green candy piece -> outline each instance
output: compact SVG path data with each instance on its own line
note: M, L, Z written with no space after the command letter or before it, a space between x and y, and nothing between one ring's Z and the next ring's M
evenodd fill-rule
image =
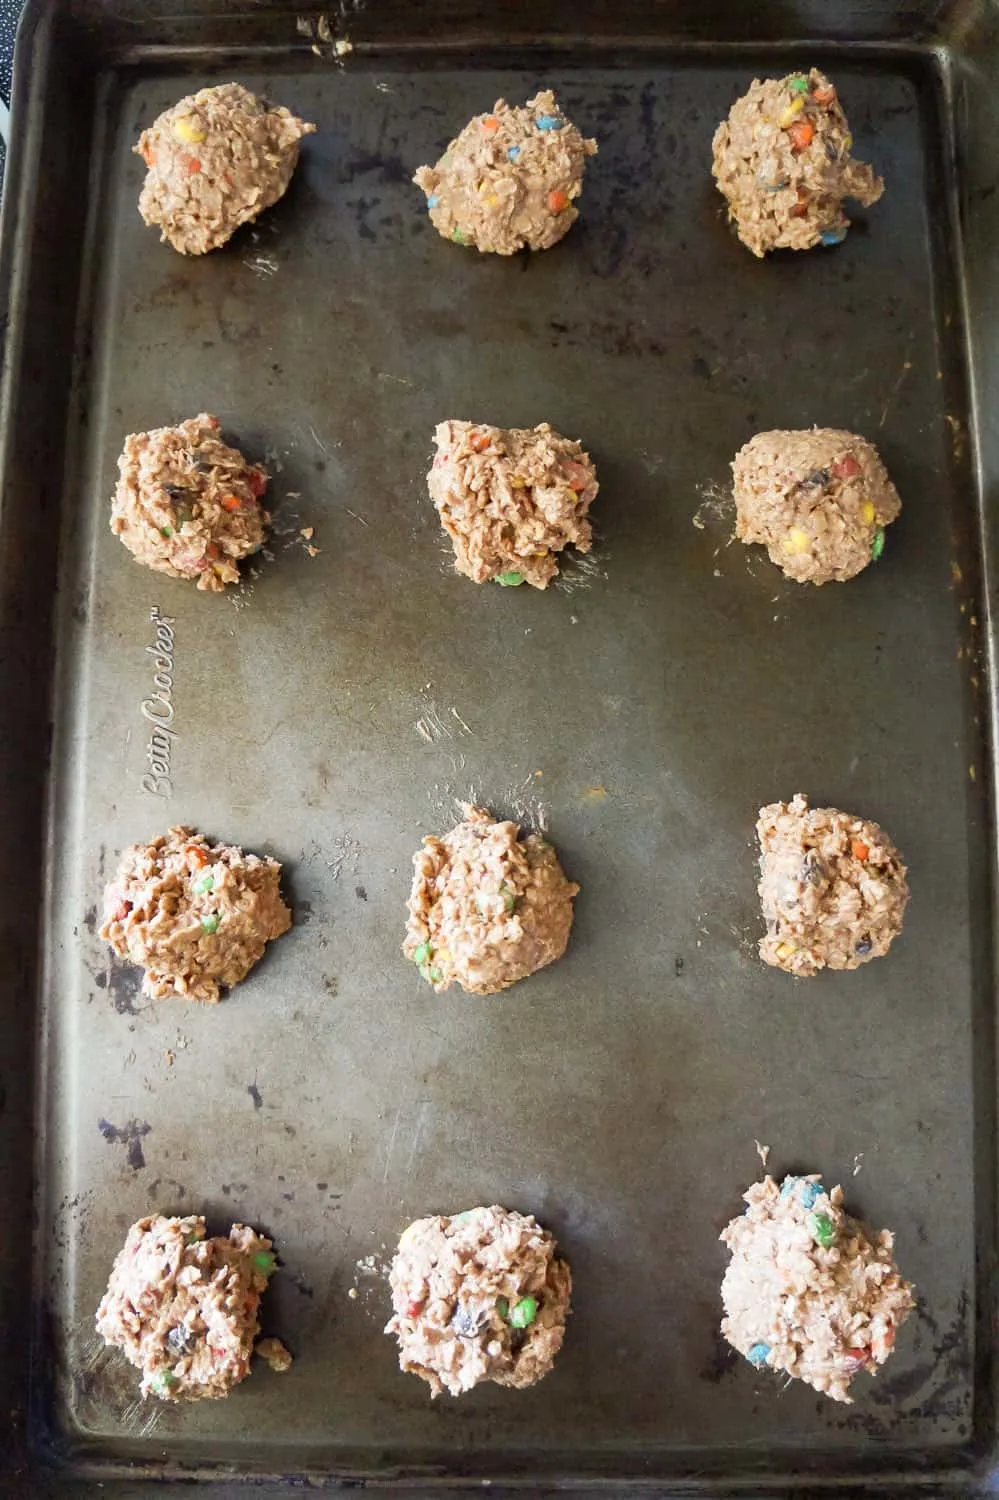
M442 978L442 973L437 967L431 967L428 963L420 966L419 971L421 975L428 983L435 984L440 982Z
M469 239L465 232L457 227L452 233L451 237L453 241L461 245L468 245Z
M173 527L165 526L160 528L161 535L165 538L170 538L173 534Z
M199 895L214 890L214 878L211 873L207 872L192 884L192 890Z
M523 575L515 571L510 571L496 575L494 581L504 587L518 586L524 582Z
M192 1230L187 1235L185 1239L185 1245L189 1247L201 1241L201 1234L196 1230Z
M171 1386L177 1384L177 1378L170 1369L161 1369L154 1374L150 1381L150 1387L155 1394L162 1397L166 1396Z
M201 918L201 924L205 933L209 934L213 934L217 931L219 924L219 918L214 913Z
M884 551L885 545L885 532L883 528L878 528L873 537L871 547L871 557L872 561L878 561L881 557Z
M274 1253L270 1251L257 1252L253 1257L253 1264L256 1269L266 1276L268 1276L273 1273L276 1263L276 1257Z
M507 914L512 913L516 906L517 902L517 896L507 887L506 882L502 882L500 889L503 895L504 909Z
M432 948L430 942L425 942L418 946L412 955L412 961L419 966L425 965L428 961L432 954Z
M512 1326L523 1329L529 1326L536 1319L538 1308L537 1300L532 1295L519 1300L509 1312L509 1321Z
M505 1322L508 1318L510 1309L509 1301L504 1297L499 1297L496 1302L496 1309L500 1316Z
M808 1223L810 1230L818 1244L824 1248L829 1248L835 1241L837 1232L833 1221L825 1214L813 1213L808 1216Z
M792 93L799 94L806 94L809 90L809 82L807 78L801 75L797 75L788 80L788 87Z

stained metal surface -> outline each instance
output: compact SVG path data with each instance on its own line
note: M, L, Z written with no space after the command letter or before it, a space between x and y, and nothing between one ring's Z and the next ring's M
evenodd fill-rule
M54 732L43 937L39 1279L36 1428L77 1473L224 1465L252 1474L478 1475L523 1480L782 1476L950 1469L988 1438L990 1282L975 1258L992 1247L990 822L979 526L949 223L941 71L928 55L826 53L862 156L886 176L887 192L837 251L755 261L727 232L709 173L712 128L755 73L785 71L787 53L672 52L489 61L359 49L343 68L291 48L286 15L267 59L139 59L96 78L93 134L80 133L79 175L89 192L76 332L48 356L77 372L60 506ZM921 1298L890 1365L846 1407L762 1379L719 1345L720 1230L760 1167L754 1140L770 1145L774 1170L821 1169L860 1213L897 1230L897 1259ZM488 1390L431 1406L422 1384L397 1372L382 1265L411 1217L493 1201L534 1213L557 1234L575 1274L575 1311L555 1373L530 1393ZM154 1209L249 1221L274 1236L283 1261L265 1319L297 1355L289 1375L258 1370L231 1400L183 1410L136 1404L134 1371L96 1346L92 1315L129 1222ZM399 954L412 852L468 796L548 830L582 894L566 959L497 999L432 995ZM95 936L102 886L120 847L181 820L284 861L297 924L220 1007L148 1002ZM454 574L424 485L433 425L446 415L520 426L545 419L589 447L600 471L596 549L545 594L475 587ZM759 804L798 791L882 821L907 858L913 895L904 934L884 962L799 983L758 964L753 825ZM205 409L274 474L275 541L238 594L208 597L136 567L106 525L123 435ZM143 168L129 150L143 125L184 91L235 75L318 123L286 200L221 253L188 263L160 244L134 211ZM814 423L856 429L877 442L904 501L882 563L848 585L809 590L783 581L760 551L729 544L728 461L754 430ZM534 258L478 258L438 239L408 178L475 112L546 84L601 150L588 171L581 219L561 247ZM174 635L169 798L145 791L156 612Z

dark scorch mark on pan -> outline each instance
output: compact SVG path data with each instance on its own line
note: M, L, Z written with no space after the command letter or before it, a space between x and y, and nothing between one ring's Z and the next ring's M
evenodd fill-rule
M133 1171L143 1169L146 1164L142 1146L142 1138L151 1132L151 1126L147 1123L133 1118L122 1127L118 1127L103 1118L98 1121L98 1127L104 1139L109 1143L124 1144L127 1148L127 1162Z
M141 1013L134 1003L140 993L142 978L142 970L113 956L109 960L105 976L97 976L97 982L102 988L106 986L109 990L115 1010L120 1014L137 1015Z
M246 1091L250 1096L253 1102L254 1111L260 1110L263 1104L263 1100L255 1080L254 1082L246 1086Z

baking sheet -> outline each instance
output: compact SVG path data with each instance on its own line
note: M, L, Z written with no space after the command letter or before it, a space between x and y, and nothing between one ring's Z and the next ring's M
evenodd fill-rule
M814 52L840 84L860 154L886 175L887 194L834 253L754 261L726 231L708 172L712 128L756 71L786 72L788 57L717 53L499 66L384 53L337 68L300 55L241 61L237 76L318 123L286 201L223 253L187 263L156 242L134 211L143 166L129 151L142 126L179 95L235 71L164 56L107 72L97 93L73 425L59 550L58 665L45 928L42 1260L47 1439L79 1470L228 1464L245 1473L465 1474L524 1480L851 1470L952 1464L970 1445L984 1370L974 1252L991 1200L982 1189L974 1058L989 1025L987 755L981 718L980 601L962 342L947 235L938 78L929 60ZM897 1229L899 1262L921 1299L889 1365L849 1409L760 1377L719 1344L720 1229L759 1170L755 1140L770 1146L774 1170L821 1169L873 1223ZM483 1201L530 1211L555 1231L574 1268L575 1312L554 1374L529 1394L489 1389L437 1404L396 1369L383 1267L409 1219ZM129 1222L152 1210L207 1213L213 1230L243 1219L273 1235L285 1266L268 1297L266 1323L297 1355L290 1375L257 1371L230 1401L181 1410L137 1403L134 1371L96 1346L92 1315ZM231 998L215 1009L146 1001L96 938L101 888L121 846L181 820L284 861L297 924ZM566 959L499 998L433 996L399 955L412 851L470 796L549 833L582 893ZM596 547L545 594L477 588L454 575L424 488L433 425L446 415L520 426L547 419L591 450L600 471ZM753 824L759 804L798 791L883 821L909 862L912 897L904 935L886 961L799 984L758 964ZM275 539L238 593L211 598L137 568L106 527L123 434L205 410L274 474ZM877 441L904 501L882 562L843 589L803 590L729 538L728 460L755 429L815 423L856 429ZM581 221L552 253L507 261L459 253L433 233L409 178L473 112L545 85L601 150L588 172ZM155 613L176 632L170 799L144 792Z

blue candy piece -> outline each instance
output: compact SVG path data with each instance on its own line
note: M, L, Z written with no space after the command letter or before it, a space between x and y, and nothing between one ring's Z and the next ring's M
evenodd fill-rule
M436 194L432 194L427 197L427 207L432 208L437 206L439 202L439 198Z
M844 240L848 231L845 225L829 229L821 233L821 244L829 246L839 244Z
M822 1184L813 1182L807 1182L803 1184L800 1196L801 1201L805 1209L812 1209L818 1198L824 1191Z
M796 1186L801 1179L797 1177L790 1176L785 1179L780 1192L780 1198L785 1199L793 1193Z
M765 1365L770 1352L770 1346L764 1342L758 1342L751 1347L748 1352L746 1357L756 1368L760 1368Z
M512 145L507 150L507 156L511 161L515 161L519 157L521 150L520 146Z
M550 115L543 115L536 117L536 126L540 131L547 132L562 128L562 121L558 117Z

